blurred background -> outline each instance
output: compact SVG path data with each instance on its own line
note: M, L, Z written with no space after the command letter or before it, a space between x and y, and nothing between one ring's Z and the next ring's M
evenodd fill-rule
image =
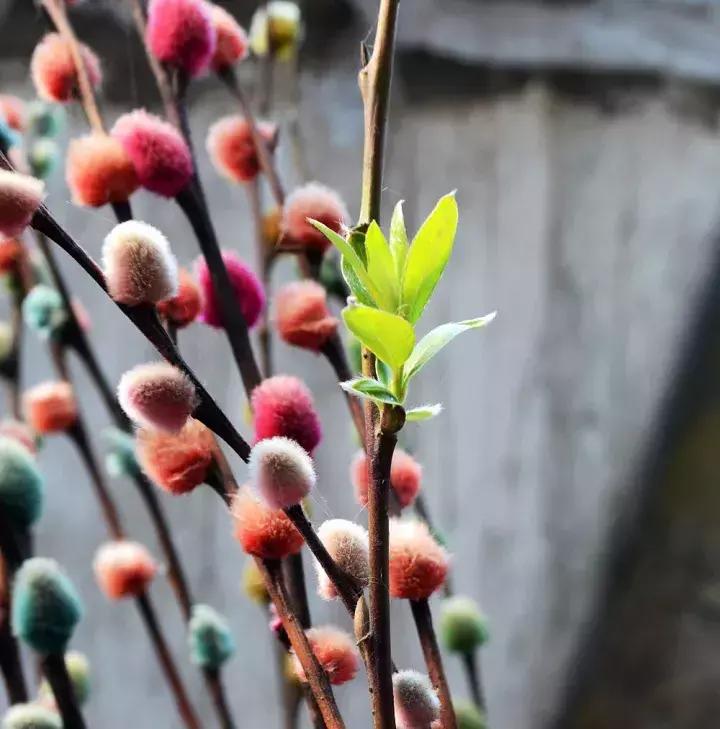
M493 326L457 341L417 379L417 402L443 402L446 412L428 424L407 426L403 443L424 466L423 489L452 552L454 588L479 600L491 622L492 638L482 655L491 726L500 729L711 729L720 713L720 257L717 230L720 201L720 141L717 128L720 81L720 3L716 0L406 0L401 7L384 194L387 211L401 198L413 230L442 194L457 187L461 223L454 255L423 326L499 311ZM89 724L106 729L177 727L174 710L133 606L108 603L95 586L90 560L105 534L87 479L67 438L48 438L39 459L48 481L48 507L38 529L37 553L60 558L82 593L88 611L73 643L94 665ZM356 82L360 41L372 38L375 0L302 0L307 32L301 55L299 94L289 68L277 70L272 116L282 124L279 164L289 187L314 178L341 191L353 215L358 212L363 116ZM233 539L229 519L211 492L175 499L162 496L196 595L229 616L240 650L227 669L230 702L248 729L280 726L274 660L265 615L239 589L245 557ZM317 455L321 483L312 503L316 523L331 516L365 520L353 497L347 466L356 447L341 394L325 361L278 344L279 371L301 375L313 391L326 431ZM76 31L103 59L102 111L109 122L133 106L159 107L146 60L121 0L88 0L72 12ZM236 109L217 81L208 78L193 85L191 112L201 170L222 245L253 259L252 225L244 193L217 177L203 149L209 124ZM93 321L91 336L114 383L133 364L155 358L150 347L64 255L61 266ZM0 92L34 97L27 70L30 53L46 29L31 0L0 0ZM245 399L223 335L197 324L181 336L181 347L212 393L246 434ZM110 210L90 211L73 207L61 172L49 181L48 207L94 256L114 221ZM197 256L193 234L171 203L139 192L133 200L136 216L162 228L184 265ZM152 590L195 700L210 727L214 721L196 671L189 665L181 618L163 579ZM407 604L393 605L393 653L400 666L423 667ZM129 482L112 482L133 536L158 552L143 507ZM363 677L336 692L350 728L368 727L368 704ZM78 362L71 362L97 449L108 417ZM27 386L52 376L44 347L29 335L22 377ZM312 598L313 622L348 623L341 609ZM458 661L447 658L453 692L465 697L467 687ZM249 21L255 2L223 2L243 22ZM67 137L86 129L79 107L69 112ZM277 282L295 275L288 260L275 272ZM288 132L296 125L303 143L294 155Z

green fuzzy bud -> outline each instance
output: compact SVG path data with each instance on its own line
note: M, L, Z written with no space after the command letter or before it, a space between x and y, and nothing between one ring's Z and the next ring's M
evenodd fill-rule
M103 434L104 438L109 447L105 462L107 472L112 478L134 477L140 474L141 470L135 452L135 440L130 434L115 428L107 428Z
M33 136L40 137L55 137L61 132L64 126L65 116L64 112L61 106L37 100L31 103L28 107L27 117L28 123L28 130Z
M75 697L79 705L85 704L90 694L91 685L90 682L90 665L86 655L76 651L71 651L65 654L65 663L74 692ZM52 689L44 678L38 690L38 695L41 700L51 700L53 697Z
M0 321L0 363L5 362L12 353L13 349L13 328L7 321Z
M71 582L54 560L39 557L26 560L17 573L13 589L11 618L13 634L29 645L32 649L41 654L63 655L76 626L82 615L82 607L79 595Z
M59 148L57 144L53 139L46 137L42 137L33 143L28 154L28 160L33 176L43 180L47 179L52 173L57 166L60 154Z
M245 594L254 602L261 605L265 605L270 602L270 598L265 586L262 576L254 560L248 560L243 570L242 577L242 584Z
M455 713L458 729L487 729L487 724L485 718L482 713L478 710L474 704L466 701L454 703Z
M23 318L26 325L43 339L48 340L58 336L68 319L67 313L61 296L56 289L44 284L37 284L32 288L23 301L22 308Z
M251 21L249 33L249 42L254 55L261 57L266 56L269 52L279 60L287 60L291 58L302 38L302 28L300 7L295 3L284 0L273 0L257 9Z
M447 650L460 653L470 653L487 642L489 634L486 618L481 612L476 602L470 598L461 596L454 596L444 600L441 606L440 623L440 631L443 642Z
M27 704L16 704L9 709L2 720L2 729L62 729L62 722L60 716L55 712L43 706L36 704L29 703Z
M0 436L0 509L8 520L15 526L24 529L35 523L42 513L44 498L44 482L33 457L24 446L10 438Z
M192 616L189 623L189 643L192 662L200 667L210 669L218 669L235 653L235 642L225 619L222 615L207 605L194 605L192 612Z

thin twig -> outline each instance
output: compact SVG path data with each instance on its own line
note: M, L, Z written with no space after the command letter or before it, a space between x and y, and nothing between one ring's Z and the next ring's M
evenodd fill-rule
M486 702L483 690L483 684L481 674L481 668L477 649L466 653L462 657L468 680L469 689L473 700L477 707L484 713L486 713Z
M61 654L50 654L42 656L41 660L42 670L50 686L62 720L63 729L86 729L86 724L80 710L79 705L65 662L65 657Z

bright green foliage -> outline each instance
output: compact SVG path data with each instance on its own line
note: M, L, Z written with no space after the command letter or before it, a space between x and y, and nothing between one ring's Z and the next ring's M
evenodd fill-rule
M412 422L421 422L435 417L441 413L443 408L441 404L439 403L433 405L419 406L406 411L406 420Z
M472 598L461 596L454 596L445 599L441 605L440 626L440 634L444 645L448 651L466 654L471 653L476 649L486 643L489 637L489 631L486 618L480 610L476 602Z
M218 669L235 653L235 642L225 618L208 605L194 605L189 625L189 641L192 663L203 668Z
M39 704L27 703L29 704L17 704L9 708L2 719L2 729L62 729L62 722L59 714Z
M415 343L415 337L413 328L406 320L399 316L379 309L360 305L344 309L342 315L346 325L351 332L380 359L396 370L401 368L411 354Z
M465 701L457 702L454 705L458 729L487 729L487 724L484 716L472 703Z
M89 697L91 688L90 675L90 665L86 655L76 651L71 651L65 654L65 662L73 689L76 700L81 705L85 704ZM53 697L52 690L44 678L38 690L38 696L43 700L47 700Z
M0 437L0 510L13 526L25 529L37 521L41 514L44 500L44 483L34 458L23 445L9 438Z

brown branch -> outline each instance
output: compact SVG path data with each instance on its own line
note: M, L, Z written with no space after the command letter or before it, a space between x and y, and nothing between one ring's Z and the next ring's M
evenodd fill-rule
M42 656L41 661L42 670L50 686L61 717L64 729L86 729L86 724L82 715L66 665L64 654L49 654Z
M482 712L486 715L486 702L483 690L483 685L481 673L481 667L477 649L463 655L462 657L470 691L473 701Z

